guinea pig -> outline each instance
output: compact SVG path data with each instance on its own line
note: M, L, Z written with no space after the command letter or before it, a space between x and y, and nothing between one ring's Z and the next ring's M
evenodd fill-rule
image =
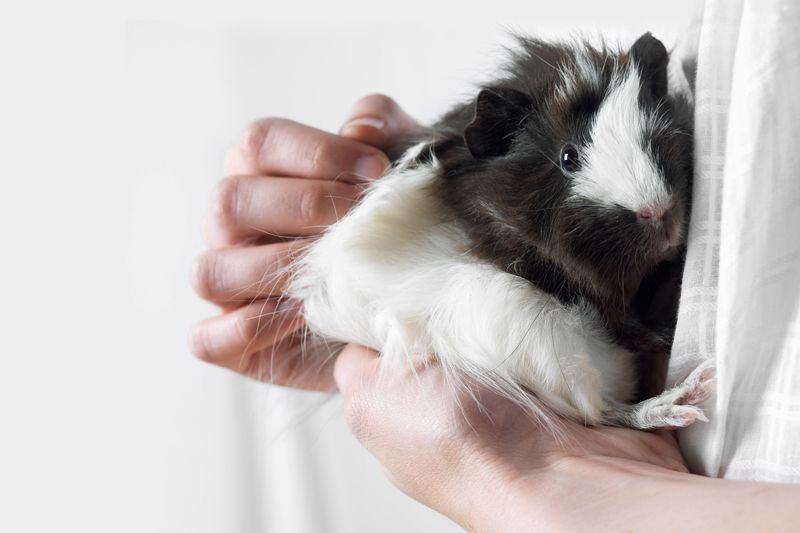
M386 362L401 362L420 354L434 354L451 376L467 377L502 392L543 418L552 412L588 425L606 424L638 428L681 427L706 418L698 405L709 396L713 369L699 367L678 386L665 392L657 370L669 355L674 330L685 237L687 230L693 164L691 110L685 98L668 93L667 72L669 55L663 44L648 32L626 52L585 42L555 43L520 37L499 78L482 86L473 99L452 109L433 125L418 132L386 176L370 185L362 201L311 245L295 265L288 295L301 301L309 332L326 340L359 343L381 351Z

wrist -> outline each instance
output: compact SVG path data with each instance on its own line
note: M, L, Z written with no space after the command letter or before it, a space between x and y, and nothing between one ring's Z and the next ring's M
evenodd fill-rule
M641 501L651 495L656 496L666 490L676 490L677 485L695 476L632 460L611 457L585 455L549 457L545 464L527 471L519 471L517 464L505 468L488 459L477 457L472 462L472 474L468 485L471 491L457 516L449 515L467 530L482 533L513 531L620 531L629 528L630 513L641 507ZM654 530L660 530L657 523Z
M475 530L481 533L512 530L517 531L591 532L646 531L650 533L669 532L681 529L703 531L789 531L788 522L778 517L793 514L800 492L800 487L707 478L639 461L615 457L586 455L561 458L536 476L520 477L509 489L505 507L500 507L504 519L486 517ZM769 502L773 512L765 512L764 502Z
M557 459L547 468L528 468L508 459L508 455L499 457L491 451L473 450L460 464L457 472L450 478L459 484L448 494L453 495L439 510L470 532L483 533L514 531L552 531L556 510L552 503L559 498L553 496L564 492L567 481L555 472Z

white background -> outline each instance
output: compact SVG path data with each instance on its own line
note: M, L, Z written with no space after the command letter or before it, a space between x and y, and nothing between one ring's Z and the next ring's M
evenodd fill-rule
M342 0L317 4L260 2L214 4L141 2L133 6L79 3L28 4L27 12L0 12L0 201L2 321L0 363L0 531L161 532L353 532L458 531L454 525L393 489L378 465L346 431L336 399L269 388L193 360L185 343L191 323L215 312L192 294L186 277L193 257L202 250L200 223L211 187L221 176L222 154L251 119L279 114L335 132L356 98L374 91L391 94L418 118L428 121L487 74L498 60L507 28L551 37L577 30L611 35L627 42L648 29L668 41L688 20L693 2L500 2L435 4L431 2L373 3Z

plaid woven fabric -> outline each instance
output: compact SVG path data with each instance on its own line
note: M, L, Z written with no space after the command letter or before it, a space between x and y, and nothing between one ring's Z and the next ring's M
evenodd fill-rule
M680 433L681 447L695 472L718 477L771 481L800 482L800 97L800 4L794 0L707 0L697 34L697 73L695 90L696 166L693 209L680 310L669 379L676 382L702 360L716 360L718 376L717 396L708 407L709 424L696 424Z

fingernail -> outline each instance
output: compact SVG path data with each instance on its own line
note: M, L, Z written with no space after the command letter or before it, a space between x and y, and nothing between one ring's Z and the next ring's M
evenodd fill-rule
M387 123L384 119L375 117L361 117L353 119L348 122L342 127L342 131L352 127L361 126L366 126L378 129L383 129Z
M388 165L388 161L385 157L376 155L360 157L354 164L353 171L356 176L367 179L376 179L381 177L384 173Z

